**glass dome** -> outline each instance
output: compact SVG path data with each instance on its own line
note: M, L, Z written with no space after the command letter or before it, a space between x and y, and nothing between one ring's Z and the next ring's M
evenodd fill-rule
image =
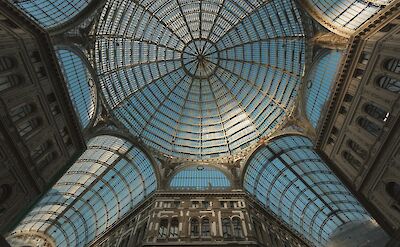
M256 143L260 138L269 134L278 128L286 119L293 109L294 101L304 68L304 60L305 38L300 16L295 3L289 0L277 1L242 0L176 1L152 0L127 1L108 1L95 28L94 62L100 81L101 89L110 111L130 132L141 139L150 147L168 156L197 160L202 160L233 155Z

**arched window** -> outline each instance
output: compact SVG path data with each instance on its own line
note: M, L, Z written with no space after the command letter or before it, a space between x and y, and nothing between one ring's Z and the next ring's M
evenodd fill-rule
M229 218L224 218L222 221L222 225L223 237L226 238L230 238L232 237L232 233L231 222Z
M22 80L23 79L19 76L15 75L10 75L8 76L4 76L0 77L0 92L8 89L18 85L21 84Z
M210 223L208 218L203 218L201 222L201 235L205 237L211 236L210 235Z
M178 238L178 231L179 223L178 218L174 217L176 218L172 218L171 223L170 229L169 233L170 231L169 237L172 238Z
M31 113L33 112L33 108L31 104L24 104L22 105L17 107L11 110L10 113L11 119L14 121L12 122L16 122L22 119L27 116Z
M161 218L160 223L158 234L158 237L161 238L166 238L168 233L167 234L168 230L168 219L162 219Z
M358 122L359 126L360 126L371 134L378 137L381 132L381 128L377 125L369 120L363 117L362 117L358 119Z
M394 58L387 60L384 66L386 70L387 69L389 71L397 73L400 73L400 59L397 59Z
M240 218L236 217L232 219L233 231L233 236L239 238L243 237L242 232L242 227Z
M198 166L196 167L189 167L182 170L177 173L173 177L170 182L170 187L175 190L201 190L222 189L230 189L231 183L229 179L223 172L216 168L209 166Z
M354 97L350 94L346 93L344 97L344 100L342 101L347 102L351 102L353 98Z
M51 146L51 142L49 141L45 141L40 145L33 147L31 148L33 148L30 153L32 159L35 160L39 159L49 148Z
M199 222L198 220L194 218L195 219L191 219L190 226L191 232L190 230L191 236L197 237L198 235L199 237Z
M400 81L386 76L381 76L380 78L379 76L377 83L378 81L378 86L391 92L398 93L400 93Z
M342 154L345 160L351 165L357 168L359 168L361 166L361 162L354 157L353 155L346 151L345 150Z
M360 145L352 140L348 140L347 144L350 149L355 153L361 157L364 158L367 156L367 151L360 146Z
M0 185L0 204L5 202L11 195L12 190L10 185L8 184L4 184Z
M14 67L14 63L13 59L9 57L3 57L5 56L1 57L0 58L0 73L3 72L7 71L13 68Z
M396 203L400 203L400 184L396 182L390 182L386 184L386 192L394 199Z
M367 114L378 120L382 121L386 121L389 115L389 113L388 112L373 104L369 103L367 103L366 105L365 103L364 109Z

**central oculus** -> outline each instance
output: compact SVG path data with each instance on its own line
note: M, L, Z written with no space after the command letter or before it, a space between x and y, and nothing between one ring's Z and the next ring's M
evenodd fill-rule
M193 40L186 45L185 46L182 53L181 58L182 65L186 73L190 76L194 78L201 79L206 79L210 77L215 71L218 68L219 64L218 50L213 42L205 39L197 39Z

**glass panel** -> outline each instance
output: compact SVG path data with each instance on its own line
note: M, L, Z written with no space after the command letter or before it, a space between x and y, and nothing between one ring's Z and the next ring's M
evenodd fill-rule
M171 222L170 233L170 238L178 238L179 234L178 233L179 222L177 218L172 218Z
M190 223L191 230L190 233L191 231L191 236L199 236L199 223L197 219L192 219Z
M235 218L232 219L233 231L233 236L236 237L241 238L242 236L242 227L241 223L242 225L240 218L235 217Z
M224 238L228 238L232 237L232 232L231 223L230 219L226 218L225 217L222 221L222 226L223 236Z

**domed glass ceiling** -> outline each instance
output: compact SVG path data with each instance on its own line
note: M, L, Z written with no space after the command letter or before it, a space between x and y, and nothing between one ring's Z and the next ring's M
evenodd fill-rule
M144 0L140 1L121 0L107 2L96 25L95 36L94 59L104 97L112 114L133 134L141 139L149 146L169 156L192 159L206 159L236 154L245 148L256 143L260 138L271 133L283 123L292 110L294 101L304 68L304 33L298 9L293 1L285 0L273 1L251 0L175 0L171 1L159 0Z

